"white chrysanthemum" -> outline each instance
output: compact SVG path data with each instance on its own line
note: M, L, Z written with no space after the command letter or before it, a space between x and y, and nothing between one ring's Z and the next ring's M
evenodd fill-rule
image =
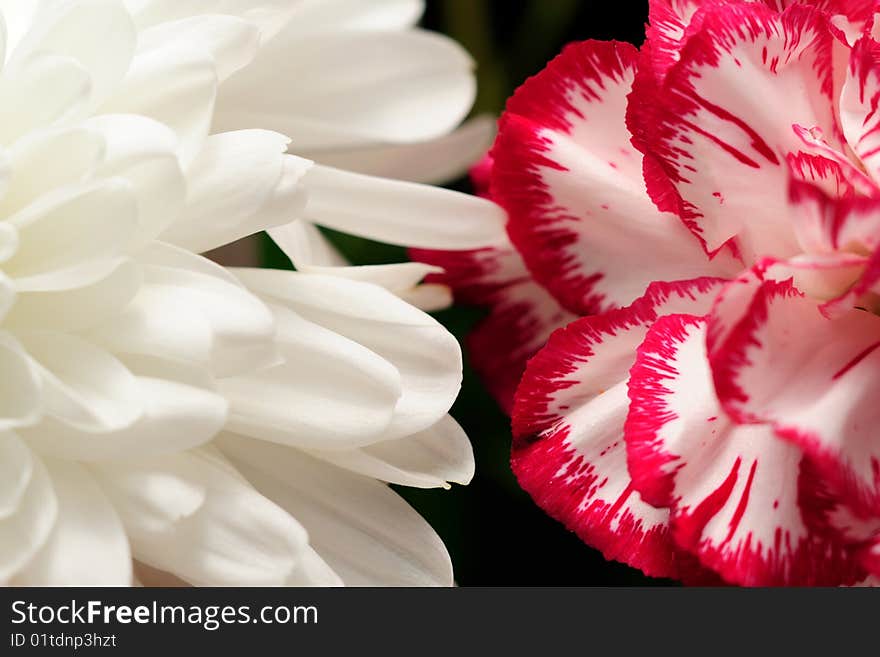
M487 240L459 226L464 211L487 214L496 228L502 223L490 204L441 190L363 176L380 171L426 180L442 177L463 164L487 132L480 122L448 136L472 102L473 84L468 58L447 39L410 29L421 3L407 0L42 0L0 0L6 45L0 87L0 581L21 584L128 584L134 560L194 584L450 584L452 567L437 534L384 483L431 487L469 480L474 466L468 440L446 413L457 393L462 370L456 341L434 320L399 297L430 307L444 301L443 291L417 284L428 270L419 264L348 268L312 225L316 223L402 244L466 248ZM196 254L270 227L301 271L227 270ZM297 152L362 172L347 173L286 154L289 136Z

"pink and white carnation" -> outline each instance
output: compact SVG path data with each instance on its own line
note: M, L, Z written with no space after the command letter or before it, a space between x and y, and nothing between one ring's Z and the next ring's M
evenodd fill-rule
M880 201L880 14L880 2L864 0L651 0L646 43L639 49L624 43L590 41L571 45L510 99L493 150L488 194L509 212L508 241L461 253L419 254L447 267L460 297L492 307L471 345L494 392L511 409L514 437L512 469L538 504L610 559L621 560L653 576L744 585L849 585L880 574Z

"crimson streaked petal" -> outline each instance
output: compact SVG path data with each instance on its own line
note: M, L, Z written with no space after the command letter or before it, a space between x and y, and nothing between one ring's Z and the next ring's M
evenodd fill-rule
M683 312L706 313L721 283L716 279L698 279L682 284L653 283L645 295L629 307L578 320L553 334L547 345L530 362L517 393L513 416L514 441L512 463L520 483L546 511L612 559L622 560L654 576L698 578L692 562L672 546L668 529L668 512L646 504L632 487L626 464L624 425L629 403L626 394L627 377L638 347L653 322L663 314Z
M796 253L796 243L788 222L787 173L782 160L801 143L791 125L817 126L829 137L838 133L830 100L832 35L822 14L797 5L780 14L758 4L735 4L710 5L701 11L701 24L682 47L681 57L659 85L650 80L637 86L631 99L628 122L636 137L636 144L655 159L681 198L680 212L687 225L704 242L708 252L714 253L735 237L741 254L748 260L758 254L782 257Z
M642 172L642 157L632 146L624 120L627 95L631 90L638 54L629 44L588 41L568 46L547 68L520 88L508 104L494 149L491 194L511 215L507 229L537 281L546 287L565 307L575 313L586 314L626 305L641 295L652 280L673 280L728 273L724 263L712 263L674 215L658 212L647 194ZM653 245L649 251L641 247L646 243Z
M869 36L864 36L855 43L851 51L849 65L840 98L840 115L841 125L848 144L871 176L876 180L880 180L880 115L877 110L880 99L880 45Z
M801 472L802 453L799 447L779 439L768 425L736 425L725 415L715 396L705 345L705 319L688 315L670 315L656 321L642 344L630 376L629 395L632 402L626 425L626 439L633 484L653 503L671 506L672 536L679 546L698 555L703 564L733 583L752 586L852 584L862 575L860 569L841 543L811 531L805 521L798 492L805 485Z
M880 378L877 374L880 360L880 317L857 309L833 318L824 316L818 303L804 296L790 281L767 280L759 285L724 340L710 345L710 358L716 390L725 409L739 421L772 423L779 435L797 444L812 458L831 485L845 494L847 502L862 514L880 511L880 449L873 438L878 415L876 399L880 389Z

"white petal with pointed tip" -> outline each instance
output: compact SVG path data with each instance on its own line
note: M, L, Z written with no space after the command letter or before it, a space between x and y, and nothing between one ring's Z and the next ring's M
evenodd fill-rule
M382 435L387 440L398 438L426 429L446 415L461 386L461 350L454 337L430 316L402 301L386 290L375 285L328 276L250 269L236 269L236 273L250 289L284 304L306 319L335 332L366 347L392 364L401 375L402 394L396 405L393 419Z
M262 130L242 130L233 132L211 135L188 172L189 191L185 210L180 218L162 235L162 239L195 252L203 252L265 229L296 219L305 205L305 193L299 181L311 165L309 161L285 154L289 140L280 134Z
M506 243L504 228L505 214L501 208L488 200L452 191L410 183L370 177L316 165L302 178L309 197L306 218L320 225L379 241L423 248L444 249L466 249Z
M363 586L449 586L453 583L451 562L441 540L427 522L385 485L371 478L354 474L317 460L302 453L275 445L224 434L218 442L222 450L261 492L288 511L301 522L309 533L310 543L327 564L340 576L346 585Z
M433 426L421 432L401 439L379 442L357 450L334 452L312 452L313 455L353 472L394 484L422 488L449 488L449 481L467 486L474 474L475 466L472 446L463 430L450 416L446 416Z

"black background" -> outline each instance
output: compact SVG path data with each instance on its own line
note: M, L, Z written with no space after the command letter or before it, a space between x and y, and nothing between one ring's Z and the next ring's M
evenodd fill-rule
M466 372L464 389L452 412L471 437L477 460L477 474L470 486L446 491L401 491L437 528L451 552L460 585L625 585L661 583L619 563L610 563L545 514L518 488L508 465L509 423L470 371ZM477 60L480 90L474 112L500 113L506 98L529 76L536 73L569 42L590 39L629 41L640 46L647 17L647 0L540 0L533 2L510 0L429 0L423 26L446 33L461 42ZM458 309L437 315L461 339L481 314Z

